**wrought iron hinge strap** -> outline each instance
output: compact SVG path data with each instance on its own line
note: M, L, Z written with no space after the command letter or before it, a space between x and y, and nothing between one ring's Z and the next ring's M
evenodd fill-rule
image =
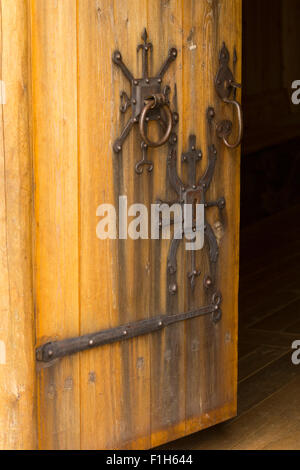
M193 318L205 315L212 314L213 321L217 323L221 316L221 311L220 306L222 299L221 294L218 292L213 295L212 304L188 312L171 315L164 315L131 323L129 324L81 336L53 342L49 342L41 346L36 349L36 361L49 362L59 358L96 347L128 339L157 331L167 327L172 324Z

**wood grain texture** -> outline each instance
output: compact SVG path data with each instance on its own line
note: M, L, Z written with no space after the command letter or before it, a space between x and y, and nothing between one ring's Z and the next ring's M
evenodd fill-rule
M230 64L233 68L232 59L235 47L238 59L237 68L233 71L238 82L241 77L241 4L237 2L192 2L185 4L184 15L184 29L186 36L184 63L185 128L183 133L186 137L192 129L197 135L198 144L202 149L204 154L200 175L207 165L207 146L213 142L217 149L217 161L213 179L207 195L207 200L214 200L222 196L226 198L226 209L223 213L215 209L207 209L207 218L213 229L218 240L220 256L218 262L214 287L223 293L223 318L217 326L213 326L209 318L193 320L187 327L186 347L188 360L187 365L186 432L190 433L206 426L204 416L216 409L221 411L223 405L231 403L233 415L236 401L236 372L237 362L236 349L237 327L237 295L239 220L239 152L228 151L216 138L214 132L211 143L205 118L208 106L213 106L218 119L229 118L235 123L235 117L226 105L222 105L216 95L212 78L218 66L219 51L224 40L232 58ZM207 294L203 288L197 285L197 295L194 299L189 291L189 302L207 302ZM198 256L203 276L210 273L205 248ZM229 292L228 285L232 286L233 292ZM214 419L219 422L218 413ZM199 371L198 376L193 372Z
M122 398L117 414L119 420L117 433L117 444L123 448L141 448L150 447L150 361L149 346L150 336L145 336L120 345L120 356L114 358L116 372L119 376L119 382L116 391L117 396ZM118 272L118 287L119 291L118 306L118 323L129 322L149 317L149 301L151 293L149 270L149 250L150 244L149 240L133 240L129 238L125 240L118 240L119 263ZM133 4L131 0L121 2L114 2L114 24L115 48L121 51L128 67L132 70L133 75L140 77L142 73L141 64L141 53L137 53L137 44L142 43L141 36L144 27L148 27L147 10L147 2L142 0ZM122 150L122 155L117 156L113 159L115 171L114 188L115 199L122 195L127 195L128 207L134 203L144 203L149 207L151 200L151 181L145 169L142 176L138 176L133 169L141 153L138 127L135 126ZM120 86L125 85L119 80L120 72L112 65L114 69L114 96L119 98L114 103L119 103ZM115 117L113 121L113 133L119 133L122 125L117 115L113 113Z
M299 405L299 392L298 394L300 380L298 375L257 405L249 410L238 418L189 437L163 447L163 449L180 450L180 449L199 450L299 450L299 436L300 430L298 413Z
M37 321L37 343L40 344L47 339L57 339L79 334L79 310L78 201L77 101L77 19L73 1L31 0L33 110L33 128L35 191L35 274ZM71 449L80 447L80 411L79 358L74 356L64 359L52 367L40 370L38 377L39 389L39 447L43 449Z
M112 5L105 2L78 1L77 5L78 13L78 117L80 196L80 294L81 322L80 333L82 334L113 326L118 324L114 318L117 313L117 281L109 258L115 256L115 249L113 242L96 240L96 225L98 221L96 211L99 204L114 202L111 189L112 173L112 160L106 157L111 154L110 146L111 118L110 104L112 100L111 73L110 56L104 62L102 58L110 47L113 34L111 30ZM115 408L117 404L113 383L115 375L111 374L113 354L118 354L119 345L102 347L81 355L81 443L81 448L111 448L115 442ZM101 37L102 29L107 32ZM105 427L99 424L105 422Z
M0 105L0 261L0 340L1 344L0 365L0 449L18 450L23 449L36 449L36 406L34 348L34 310L33 306L31 233L33 188L32 181L32 167L30 129L30 79L29 56L30 52L28 3L19 0L12 2L8 0L1 0L0 5L0 79L5 83L6 93L6 104Z
M122 8L118 8L118 2L85 1L79 3L79 101L80 169L81 257L81 332L85 333L142 319L147 318L150 292L149 277L147 273L149 244L148 240L100 240L96 238L95 231L97 223L96 210L99 204L112 203L118 208L119 196L126 195L129 203L149 201L147 194L150 182L146 177L138 178L133 170L140 151L135 130L125 143L122 155L113 155L112 144L124 123L119 114L119 94L122 86L129 91L120 71L112 64L112 53L117 48L121 50L124 60L135 74L139 75L138 69L140 58L136 53L136 46L140 40L141 30L135 22L146 24L146 3L138 2L139 21L131 15L132 2L122 2ZM142 337L125 344L113 345L82 355L82 448L134 447L139 448L149 447L150 424L149 407L150 378L148 346L150 337ZM95 379L85 387L90 373ZM108 426L98 426L97 416Z
M299 406L299 384L300 386L299 373L290 383L285 382L284 386L271 395L257 406L241 417L238 422L234 422L228 428L227 433L232 438L231 448L237 450L299 450L299 435L300 429L298 412Z
M290 319L286 311L282 310L282 317L279 323L277 315L268 315L268 309L259 309L262 323L256 322L256 330L244 324L243 317L240 321L239 350L239 391L238 395L239 413L234 419L164 446L161 448L174 450L185 449L214 450L245 449L274 449L299 450L300 432L298 408L299 366L292 364L292 351L291 346L297 335L296 325L290 325ZM293 267L298 264L295 258L294 243L298 238L299 221L295 215L300 210L298 206L270 217L241 232L241 257L244 266L241 272L241 295L249 286L246 280L251 279L251 286L254 290L258 289L264 284L266 298L272 298L274 291L268 280L274 274L274 249L268 236L272 228L276 231L281 226L286 226L285 241L277 261L278 275L282 270L286 260L290 258L290 265L285 268L285 273L290 272L294 278ZM260 239L259 247L260 255L256 254L256 263L253 262L253 255L249 241L250 234L252 239ZM290 280L287 275L281 287L289 287ZM275 329L266 330L267 317ZM263 278L255 276L263 265ZM299 293L294 289L295 303ZM253 295L252 303L257 304L257 298ZM292 334L285 334L287 325Z
M246 413L252 408L259 409L268 416L268 407L264 410L264 405L274 393L287 384L299 373L298 368L291 361L292 352L291 345L297 337L293 328L293 323L299 315L299 262L298 255L299 249L295 249L299 236L299 229L300 225L296 216L299 212L299 206L295 206L266 218L241 232L241 258L243 262L241 268L241 300L245 298L242 292L247 292L248 302L240 302L240 333L239 338L245 353L245 345L252 346L252 351L248 350L248 355L239 358L239 391L239 409L241 414ZM270 243L269 234L274 231L275 238L277 231L280 237L280 226L285 227L280 254L274 261L274 253L278 254L275 241ZM276 311L274 313L274 293L280 290L282 294L282 299L278 299ZM255 239L260 241L255 257L253 256L254 246L250 243ZM288 306L285 306L285 291L293 294ZM249 427L255 427L256 422L253 413L249 416ZM243 312L251 306L251 317L243 316ZM282 428L280 435L284 439L288 429ZM278 402L275 406L274 410L283 405L278 397ZM254 444L255 439L249 438L249 443ZM263 297L270 302L261 303ZM243 439L244 444L248 449L248 442ZM261 445L258 438L257 449ZM239 418L240 422L242 427L243 419ZM274 424L276 424L276 419L274 414ZM252 291L252 297L248 295ZM247 263L247 259L252 262Z
M151 340L151 447L157 446L161 441L168 441L174 436L182 436L185 432L185 352L184 348L185 332L185 324L177 324L172 326L164 331L153 334ZM172 91L171 104L174 99L175 85L177 92L177 107L180 118L177 129L178 141L177 170L181 175L181 168L180 159L183 142L182 130L184 117L183 110L183 95L182 2L173 0L166 2L157 0L148 2L148 27L154 47L152 62L153 72L157 71L167 56L170 47L176 47L178 52L176 60L170 66L164 78L164 83L170 85ZM152 292L150 308L152 317L157 312L172 314L184 311L185 273L185 266L183 254L183 240L180 244L177 255L178 270L177 281L179 288L176 296L170 295L167 274L167 259L170 240L153 240L151 247L152 284L151 288ZM178 198L167 182L166 161L168 150L165 146L156 151L152 151L155 167L153 177L153 200L171 201Z
M275 361L278 358L285 354L285 352L278 348L274 348L262 345L255 348L254 351L243 358L239 358L239 370L238 374L239 382L246 379L250 376L257 372L258 370L263 368Z
M218 52L219 48L217 33L218 29L218 2L205 2L189 1L183 13L184 19L183 25L184 35L184 70L184 107L186 114L183 133L185 142L192 131L197 137L197 148L201 148L203 155L201 165L198 165L197 174L198 178L202 175L208 163L208 147L212 142L206 119L207 108L212 105L218 107L218 101L214 95L214 82L212 78L216 72ZM217 394L220 390L217 383L219 363L216 356L219 341L219 326L212 323L211 317L196 319L186 325L186 407L187 433L191 433L203 426L202 419L205 413L218 407L218 401ZM219 289L219 272L213 275L208 257L207 239L204 248L196 254L197 269L201 269L201 275L197 282L195 292L187 285L186 302L187 308L200 304L208 303L213 291L207 292L203 284L204 277L208 275L215 279L213 289ZM215 195L220 197L223 190L222 185L218 185L219 194L214 194L219 164L218 160L208 195L209 200L213 199ZM212 220L209 208L205 213L210 224Z
M35 209L36 213L35 276L37 296L37 325L38 343L89 333L163 314L172 314L210 303L200 281L192 299L187 277L189 265L183 242L177 254L179 294L170 296L166 275L169 240L99 240L96 235L97 207L105 202L118 208L119 196L127 196L128 205L141 202L149 208L158 198L171 201L174 197L166 176L167 147L149 150L149 156L154 162L153 174L136 175L134 167L140 156L140 136L136 125L128 137L120 154L113 154L112 145L128 117L119 113L120 90L130 91L129 85L112 61L112 52L118 48L134 76L141 77L141 54L137 52L143 28L147 27L153 50L150 61L150 74L156 73L173 45L178 49L178 56L164 77L164 83L177 88L177 102L180 119L178 130L178 171L186 179L186 170L181 169L180 156L187 148L189 135L194 132L205 156L201 171L206 167L208 139L205 118L207 106L215 106L218 119L232 117L232 110L220 105L214 90L214 79L218 66L219 49L224 39L233 55L234 46L240 59L241 55L240 39L241 1L125 0L87 0L67 1L31 0L35 178L36 184ZM41 448L124 449L146 449L234 416L236 408L236 372L239 199L239 151L229 152L217 141L219 153L216 171L209 195L210 199L224 195L228 201L225 218L212 209L209 219L220 242L220 257L216 283L223 292L223 320L217 327L213 325L210 318L172 325L164 331L76 354L39 371L39 444ZM198 261L204 272L208 265L206 252L199 255ZM240 81L240 61L237 66L236 77ZM150 135L157 136L157 131L153 128ZM216 230L222 226L222 236Z

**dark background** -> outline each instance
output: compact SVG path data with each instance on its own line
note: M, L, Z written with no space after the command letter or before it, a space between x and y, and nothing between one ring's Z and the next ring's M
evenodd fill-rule
M292 90L291 85L294 80L300 80L300 0L243 0L243 104L245 124L245 130L241 164L241 229L263 218L288 208L300 202L299 180L300 170L300 106L293 105L291 101Z

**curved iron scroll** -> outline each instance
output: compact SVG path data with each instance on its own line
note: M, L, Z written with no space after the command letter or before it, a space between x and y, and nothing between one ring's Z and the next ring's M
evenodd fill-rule
M189 148L187 152L182 154L181 160L183 164L188 164L188 183L182 181L177 172L177 153L176 146L177 138L169 147L169 153L167 163L167 171L168 181L177 194L179 200L170 202L163 201L159 201L160 205L165 204L171 206L176 203L181 205L183 210L183 205L196 203L204 205L205 211L212 207L216 207L220 210L224 209L226 204L224 196L214 201L207 201L206 194L212 181L214 173L217 157L217 150L213 144L208 145L208 164L204 173L197 181L196 174L196 169L197 165L202 159L202 151L196 147L196 135L190 135L189 140ZM168 289L170 294L174 295L178 292L178 287L176 278L177 268L177 252L181 239L171 239L167 263ZM219 256L219 251L216 237L212 228L205 215L204 235L209 247L209 259L212 264L216 264ZM196 266L196 255L195 251L191 251L191 269L187 274L190 281L191 290L194 290L197 278L201 275L201 271ZM213 108L209 108L207 112L208 125L214 116L214 112ZM206 276L204 283L206 287L212 287L212 279Z

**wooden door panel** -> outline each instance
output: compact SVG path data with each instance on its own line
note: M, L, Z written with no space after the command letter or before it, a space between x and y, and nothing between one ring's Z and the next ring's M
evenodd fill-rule
M105 11L105 1L94 4L92 9L86 2L78 2L78 70L79 80L78 84L79 140L80 202L79 206L80 218L80 291L81 331L87 333L117 325L117 304L114 297L117 290L114 272L110 267L110 258L115 256L112 245L108 240L98 245L95 233L95 215L99 199L112 200L112 187L110 183L113 177L111 161L103 156L108 150L109 144L103 139L103 135L110 135L110 116L109 104L113 99L113 90L108 86L107 77L112 70L101 59L111 45L112 32L110 22L105 14L102 17L106 26L106 34L100 39L99 17L101 11ZM113 357L118 355L119 345L117 344L81 354L81 393L82 403L80 411L81 419L82 448L110 448L116 441L115 426L117 399L115 373L111 374L115 369ZM90 131L86 132L87 123L91 123ZM98 425L105 421L105 426ZM87 228L94 225L93 230ZM98 398L103 397L103 402Z
M33 146L34 150L35 206L35 260L36 332L38 345L50 339L58 339L79 335L79 309L78 204L77 95L76 24L76 11L72 0L60 2L32 0L31 6L32 70ZM61 363L41 370L38 375L39 446L44 449L77 449L80 445L80 357L66 357Z
M132 180L132 169L135 163L135 156L139 151L136 135L131 137L126 144L127 158L121 162L112 154L112 142L121 124L119 112L115 112L112 103L119 103L119 86L127 86L123 78L118 82L111 60L113 50L123 47L127 62L136 68L136 37L126 31L126 18L130 16L131 2L122 1L122 8L114 8L113 2L97 2L81 2L79 6L79 58L78 69L80 78L79 93L81 200L80 204L81 222L81 330L83 334L146 318L149 314L150 282L136 285L139 277L143 279L149 251L149 242L127 240L99 242L95 235L97 206L102 203L118 204L118 195L127 194L129 205L135 200L142 202L146 199L150 181ZM111 345L82 355L82 387L83 405L81 409L82 437L83 447L93 448L114 447L150 447L150 380L149 337L144 336L132 341ZM137 30L137 21L146 22L146 2L141 1L136 4L138 17L132 16L133 30ZM99 426L99 422L107 422L109 427ZM87 380L92 371L93 383ZM98 403L99 396L103 397L102 405ZM94 413L99 417L94 420ZM89 424L94 421L93 428Z
M167 178L168 145L150 150L148 154L155 166L152 173L135 174L135 166L141 155L139 130L135 125L119 154L113 152L112 146L129 116L120 113L120 91L125 90L130 95L129 83L112 61L112 52L120 49L124 61L136 77L141 76L141 53L136 50L145 26L153 46L150 63L150 75L155 74L174 45L179 53L165 75L163 84L170 84L172 108L175 103L179 112L177 170L183 181L188 181L187 167L181 164L181 153L187 151L191 133L196 136L196 147L202 150L203 157L197 169L198 178L203 174L208 163L208 146L214 144L217 151L217 160L213 178L207 194L209 201L225 196L227 206L222 212L215 207L207 208L207 219L218 241L219 257L215 270L215 289L222 291L222 320L216 325L210 315L176 323L156 332L82 352L59 360L39 371L39 432L41 448L124 449L150 448L191 433L232 417L236 413L237 312L239 204L239 150L227 150L206 119L208 106L214 107L217 120L236 119L231 108L221 103L215 91L214 79L218 69L220 49L224 40L232 58L235 47L238 59L234 76L239 82L241 63L241 2L234 0L168 0L79 0L76 8L73 1L31 0L35 172L36 256L37 344L86 334L165 314L170 315L209 305L212 292L204 287L203 280L211 269L207 245L195 256L200 272L194 292L187 276L191 263L191 254L186 251L182 240L177 253L177 295L170 295L167 273L170 240L99 240L96 235L97 207L104 202L118 206L120 195L127 195L129 205L141 202L148 207L158 199L172 201L177 197ZM157 137L155 129L151 129L152 136Z
M185 378L184 324L178 323L163 331L151 335L150 353L151 363L151 447L158 445L162 440L169 441L184 433L185 423L185 392L184 388ZM170 66L162 83L169 84L172 89L171 102L174 97L174 89L175 83L177 88L177 108L179 115L183 116L183 109L182 92L183 84L182 67L183 63L182 48L182 35L180 29L183 13L180 2L170 2L166 4L156 0L148 11L148 26L149 38L153 43L152 64L151 72L156 73L166 58L170 47L177 47L177 58ZM150 306L151 316L155 313L173 314L184 311L184 289L174 297L169 295L166 271L170 240L153 240L151 246L151 296L152 300ZM167 185L166 162L168 151L167 147L163 146L153 153L154 169L153 177L152 201L159 199L167 201L174 199L174 194ZM182 136L183 121L180 117L177 133L180 145ZM182 250L178 250L178 264L183 262ZM184 286L184 273L183 269L178 280ZM158 42L157 38L162 38Z

